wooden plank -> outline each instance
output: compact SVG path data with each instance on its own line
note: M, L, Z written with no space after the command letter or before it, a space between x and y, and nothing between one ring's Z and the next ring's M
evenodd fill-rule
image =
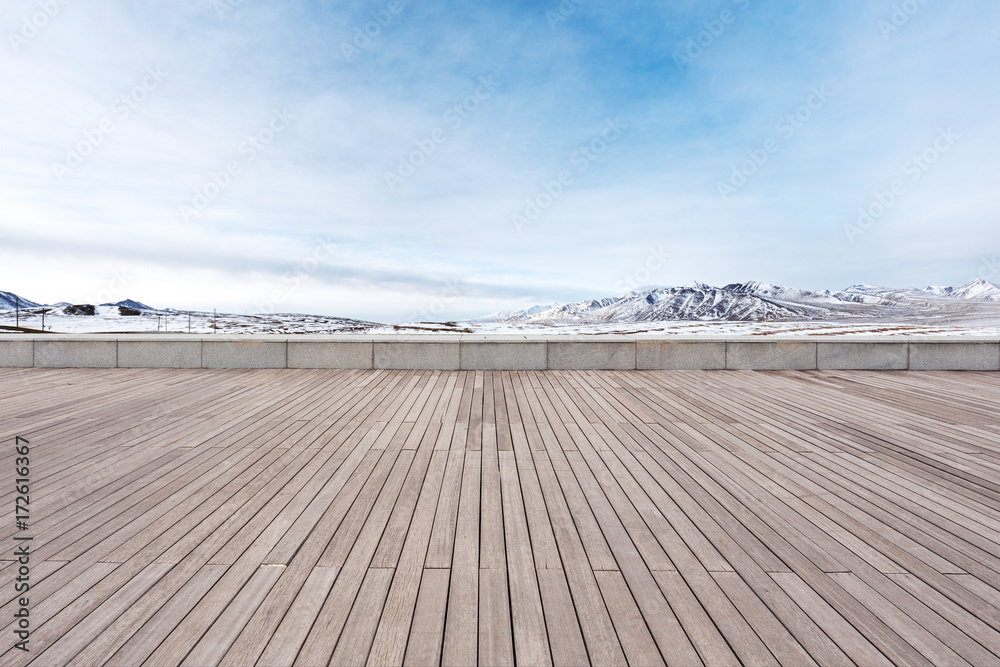
M656 571L653 575L697 651L703 663L709 666L733 666L741 664L712 620L680 574L676 572Z
M589 557L565 497L560 492L556 476L545 452L535 452L534 455L553 528L554 533L565 571L565 575L577 613L577 617L591 661L598 664L624 665L626 660L616 634L608 611L601 596L594 573L595 568ZM548 578L550 587L556 587L558 579ZM536 573L542 583L544 569ZM561 607L565 614L565 602Z
M482 665L491 665L502 667L515 664L515 657L511 626L511 613L506 569L479 569L479 618L478 663Z
M484 378L482 371L474 371L471 375L473 382L471 397L470 413L468 419L466 448L470 450L480 450L482 445L484 422Z
M710 571L731 571L731 567L701 531L719 530L707 516L696 525L676 505L672 499L636 458L642 450L641 446L617 426L617 422L604 416L595 402L594 407L595 414L603 422L594 426L596 430L604 429L605 434L602 438L614 454L599 452L606 466L623 487L645 520L669 553L681 554L690 549L696 554L699 562ZM585 391L580 394L585 399L592 394ZM679 535L683 540L683 546L678 541ZM659 569L671 569L663 566Z
M443 667L460 667L477 664L479 657L479 607L480 601L479 578L479 568L466 565L457 566L451 570L451 577L449 582L448 605L444 636L442 659L441 663Z
M259 566L246 562L231 566L211 589L198 602L195 606L173 629L143 664L161 666L177 664L181 656L185 656L230 604L233 599L254 574Z
M197 667L218 665L243 628L248 622L265 596L284 571L284 566L261 566L254 574L208 631L201 638L181 664Z
M449 593L448 611L445 629L442 664L459 666L473 664L478 660L479 572L480 499L481 451L470 450L464 453L465 461L455 534Z
M12 583L3 591L1 599L5 606L23 596L15 587L17 582L16 578L19 574L20 563L16 560L7 560L0 563L0 581ZM43 560L37 563L33 563L31 569L31 585L36 589L47 578L54 575L62 568L67 565L68 561Z
M54 590L50 587L40 590L33 590L29 600L34 598L35 602L31 606L32 635L30 637L30 646L35 652L43 650L58 639L90 611L84 601L87 591L95 591L95 597L99 595L98 587L102 581L108 581L118 568L117 564L95 563L87 567L69 565L60 571L68 574L82 569L80 575L64 586ZM15 664L16 649L8 647L0 658L0 664L5 662ZM11 637L15 637L16 622L4 626L4 632ZM112 585L115 590L120 586Z
M520 664L535 665L551 665L550 649L545 627L540 594L519 481L514 453L507 450L499 452L500 478L502 490L503 518L505 534L507 573L509 580L509 592L516 661Z
M716 581L759 637L765 646L781 664L808 665L816 664L805 650L738 574L731 572L718 572L711 575Z
M1000 380L989 373L739 372L187 370L177 369L0 369L7 391L0 423L33 437L33 476L32 641L35 664L395 664L623 664L631 662L711 664L1000 664L1000 484L993 479L1000 470ZM17 604L11 583L19 564L0 557L0 613L12 613ZM0 470L0 501L12 502L11 469ZM7 648L0 664L24 664L22 652ZM0 527L0 538L18 533L10 524Z
M301 546L331 506L352 477L361 467L362 462L368 457L368 452L372 451L371 460L380 461L379 453L359 446L355 446L328 480L322 475L315 476L302 487L301 495L306 498L312 497L308 504L285 533L284 538L266 557L265 562L274 564L281 563L288 564ZM367 476L357 481L364 483ZM372 469L365 467L370 474Z
M517 471L524 510L527 521L532 555L536 569L561 569L562 565L532 454L533 449L544 447L536 427L530 421L531 429L527 428L521 417L522 409L527 411L527 418L531 419L530 408L527 403L519 379L507 374L504 378L504 388L508 398L507 405L510 416L511 433Z
M561 570L545 569L537 571L538 581L551 651L552 664L558 667L571 667L589 663L587 649L565 575Z
M412 460L414 452L410 449L399 452L389 479L376 500L342 567L333 588L301 650L298 660L305 664L327 664L333 654L359 591L362 587L385 523L389 516L406 472ZM380 573L370 585L380 585L383 580ZM319 562L321 566L336 565L321 558Z
M367 572L349 616L347 617L342 634L331 659L330 664L348 667L361 666L366 664L394 573L394 569L378 568L370 568Z
M29 581L31 596L35 601L31 607L31 619L36 628L53 616L114 570L118 564L101 562L89 564L85 562L74 562L65 565L50 576L33 584ZM10 603L4 606L4 614L12 617L20 596L15 596ZM14 590L15 572L11 571L4 581L10 590ZM14 628L12 624L3 628L11 633ZM32 572L33 568L29 568L29 576Z
M169 570L171 566L152 563L113 594L83 619L74 624L72 628L43 651L35 656L34 661L38 664L69 664L71 660L133 604Z
M429 568L441 568L450 569L451 565L459 508L459 500L463 484L463 470L465 462L465 450L456 448L448 452L448 459L433 525L425 566Z
M418 592L422 587L421 576L425 571L423 567L433 522L433 514L443 476L447 452L432 449L433 443L425 443L424 450L433 456L426 472L426 479L413 512L413 520L405 534L405 542L398 557L390 559L396 566L396 575L388 593L384 611L374 638L369 661L374 664L400 665L406 656L407 642L418 601ZM372 563L378 563L378 551ZM444 620L442 607L441 627Z
M828 575L877 615L933 664L969 665L950 648L919 625L902 610L898 608L883 597L852 573L835 573Z
M513 451L510 417L505 390L503 376L509 375L507 373L496 372L492 374L494 409L498 451Z
M153 585L146 593L100 633L99 637L93 641L72 660L73 664L101 664L107 661L139 631L149 623L162 608L167 600L171 599L193 579L197 577L202 564L193 559L179 565L170 567L168 572Z
M1000 632L985 623L977 617L916 577L909 574L894 574L890 576L895 583L912 595L919 605L925 605L930 609L944 617L954 628L946 628L949 635L953 635L956 628L961 634L958 641L949 638L946 642L951 646L961 646L961 654L973 664L990 665L1000 664ZM939 631L942 626L937 623L924 623L924 627ZM970 638L978 643L969 643Z
M619 566L585 493L576 477L566 454L577 451L568 434L560 422L559 426L564 434L562 441L553 436L545 442L545 457L541 451L536 458L538 467L545 472L540 474L544 497L551 513L552 503L565 504L568 508L576 531L586 551L587 559L594 570L617 570ZM555 435L547 423L538 423L540 434Z
M889 666L894 664L818 594L794 573L772 573L771 576L775 581L851 659L856 665Z
M676 463L682 466L699 484L703 484L705 489L712 489L711 495L706 497L706 501L713 503L724 500L727 508L738 513L741 522L732 527L736 530L745 530L744 524L752 526L755 534L760 535L766 539L768 548L788 560L794 570L807 579L808 583L823 591L829 602L848 618L863 632L896 660L912 660L918 663L922 661L921 656L908 645L866 608L849 596L844 595L838 587L831 586L831 582L815 564L789 545L778 533L755 513L732 497L728 489L718 484L713 478L676 453L664 451ZM761 513L766 513L762 507Z
M479 568L484 569L506 569L504 540L504 522L500 481L500 471L495 430L495 423L483 422L483 439L481 447L480 507L480 559Z
M273 450L246 467L235 467L219 472L211 484L206 484L184 498L180 498L168 512L157 517L145 515L146 525L103 558L110 561L125 562L143 549L150 548L163 554L159 562L175 562L200 543L196 539L211 533L213 539L223 543L223 537L230 538L243 524L236 517L251 516L272 498L276 489L295 485L296 478L304 477L330 458L316 455L317 451L304 451L300 446L290 450ZM160 545L169 550L165 553L159 549ZM235 556L223 559L232 562Z
M95 531L91 528L90 532L86 533L87 537L87 542L80 542L84 546L81 548L86 548L86 545L95 543L95 540L101 539L102 533L98 531ZM107 517L114 517L114 512L107 512L105 516L102 517L102 521L108 526L114 527L114 522L110 521ZM107 545L114 546L114 542L106 538L101 542ZM136 494L132 494L128 499L128 502L132 502L136 498ZM219 450L219 454L213 454L213 456L221 456L223 450ZM117 530L119 534L125 532L125 528ZM187 465L188 470L194 463L190 462ZM149 506L150 500L145 501L147 507ZM80 547L79 545L75 547L79 552ZM251 450L238 450L241 451L245 451L249 452ZM196 482L191 482L191 484L196 484ZM169 503L165 507L170 507ZM129 533L125 533L126 538ZM49 543L51 548L53 543ZM201 465L205 465L203 461ZM103 535L107 535L106 531ZM162 474L161 476L161 482L162 480ZM184 478L178 478L182 480Z
M460 421L458 415L463 402L464 387L462 378L464 377L462 373L453 373L448 375L446 382L445 389L437 408L431 418L431 423L440 423L441 425L435 445L435 449L444 450L450 449L454 435Z
M768 572L788 571L788 566L761 541L756 531L749 529L753 516L742 513L737 506L731 510L720 503L721 494L717 496L691 474L695 472L669 454L676 448L676 437L650 427L633 427L627 424L625 428L646 448L644 452L636 453L636 457L670 496L698 526L717 549L721 550L728 545L734 545L751 556L761 569ZM722 569L717 564L713 570Z
M596 481L579 452L567 452L570 464L583 485L588 498L595 507L595 512L605 533L617 563L644 616L650 619L650 630L662 652L669 652L683 662L696 662L698 657L647 567L638 548L629 537L628 532L612 509L606 497L602 494Z
M620 641L630 664L643 665L665 665L664 660L646 622L653 624L657 622L655 618L644 619L620 572L616 571L597 571L595 575L612 619ZM685 661L681 664L701 664ZM673 654L668 650L667 654L673 658Z
M450 569L424 569L420 580L420 586L413 615L413 623L406 638L403 664L409 667L423 667L427 665L438 665L441 661L450 576Z
M435 458L435 469L429 474L429 466L434 453L432 441L426 441L416 454L398 497L394 508L386 524L384 533L372 561L372 567L385 568L392 568L396 567L406 539L413 524L422 526L425 522L432 523L434 506L423 505L421 515L416 515L419 494L425 493L432 494L435 505L440 487L446 453L441 452Z
M333 585L339 571L337 567L314 567L273 634L269 636L265 649L259 659L260 665L289 665L293 663ZM249 663L241 661L241 656L229 652L221 664L236 667ZM229 655L233 654L232 663Z
M143 663L198 602L216 583L226 570L226 566L214 565L207 565L198 569L177 593L172 596L107 660L105 664L116 667L129 667ZM77 664L82 665L96 664L84 651L78 658Z

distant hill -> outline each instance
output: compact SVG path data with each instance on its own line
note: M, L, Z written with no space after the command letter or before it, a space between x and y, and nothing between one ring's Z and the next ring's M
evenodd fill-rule
M0 291L0 309L14 309L17 307L26 308L38 307L42 305L9 292Z
M982 279L978 279L960 287L926 287L923 291L943 296L973 300L988 301L1000 301L1000 287L988 281Z
M32 301L14 293L8 292L0 291L0 310L11 310L17 307L24 308L34 308L46 306L50 306L56 308L60 308L74 305L69 302L62 301L54 304L44 304ZM99 305L106 306L122 306L134 309L152 311L156 309L142 303L131 299L125 299L115 303L104 303Z
M130 299L126 299L113 303L104 303L99 305L106 306L116 306L130 308L138 310L147 310L151 311L156 309L137 301Z
M579 323L674 321L686 320L705 321L789 321L928 317L962 313L976 302L1000 302L1000 287L980 278L960 287L886 288L868 285L854 285L838 292L818 292L757 282L732 283L720 288L695 281L679 287L660 287L631 291L618 296L587 300L560 305L534 306L523 310L500 313L473 320L477 322L538 323L564 324Z

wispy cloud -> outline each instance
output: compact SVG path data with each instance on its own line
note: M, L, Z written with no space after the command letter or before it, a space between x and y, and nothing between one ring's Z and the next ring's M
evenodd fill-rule
M366 1L349 5L275 0L185 0L157 3L9 0L0 11L0 88L0 222L3 287L46 301L99 291L124 266L134 275L129 296L167 306L251 310L321 239L335 239L337 252L283 297L282 308L393 321L433 308L443 317L472 316L501 309L608 293L647 262L651 248L669 248L670 260L656 270L656 283L756 279L823 289L857 281L905 284L964 282L981 267L983 254L1000 248L999 203L994 196L996 165L1000 9L993 2L924 3L885 38L893 2L800 3L790 2L572 3L573 11L551 20L560 3ZM945 157L852 245L842 231L898 173L901 164L948 126L963 135ZM518 232L510 221L559 174L610 118L628 128L551 200L539 220ZM717 188L772 136L781 146L723 201ZM787 141L775 126L822 85L833 93ZM411 175L387 188L386 173L395 173L438 127L445 132ZM150 70L166 73L122 119L115 105L146 83ZM443 118L478 92L484 99L456 126ZM679 67L675 55L706 30L712 39ZM240 147L266 129L276 135L250 160ZM95 144L69 172L54 172L88 141ZM270 126L276 110L295 115L277 135ZM57 3L59 10L34 27L35 14ZM354 41L374 21L364 47ZM115 126L92 142L107 119ZM341 43L359 50L346 59Z

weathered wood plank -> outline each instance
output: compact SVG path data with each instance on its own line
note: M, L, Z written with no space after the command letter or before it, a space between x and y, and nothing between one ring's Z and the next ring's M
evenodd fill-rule
M213 665L642 664L1000 665L1000 378L990 373L474 371L83 369L0 369L0 425L32 439L31 654L3 647L0 665ZM0 553L0 613L11 619L20 602L13 586L22 564ZM0 503L13 504L13 469L0 466ZM0 538L10 540L21 531L4 523ZM11 637L17 622L0 626Z

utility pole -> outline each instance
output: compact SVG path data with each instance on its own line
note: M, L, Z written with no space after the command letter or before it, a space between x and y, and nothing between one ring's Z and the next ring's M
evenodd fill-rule
M48 312L48 309L43 308L41 311L42 319L42 330L44 333L45 329L45 325L44 320L46 312Z
M19 298L16 294L15 296L16 310L16 327L19 327Z

